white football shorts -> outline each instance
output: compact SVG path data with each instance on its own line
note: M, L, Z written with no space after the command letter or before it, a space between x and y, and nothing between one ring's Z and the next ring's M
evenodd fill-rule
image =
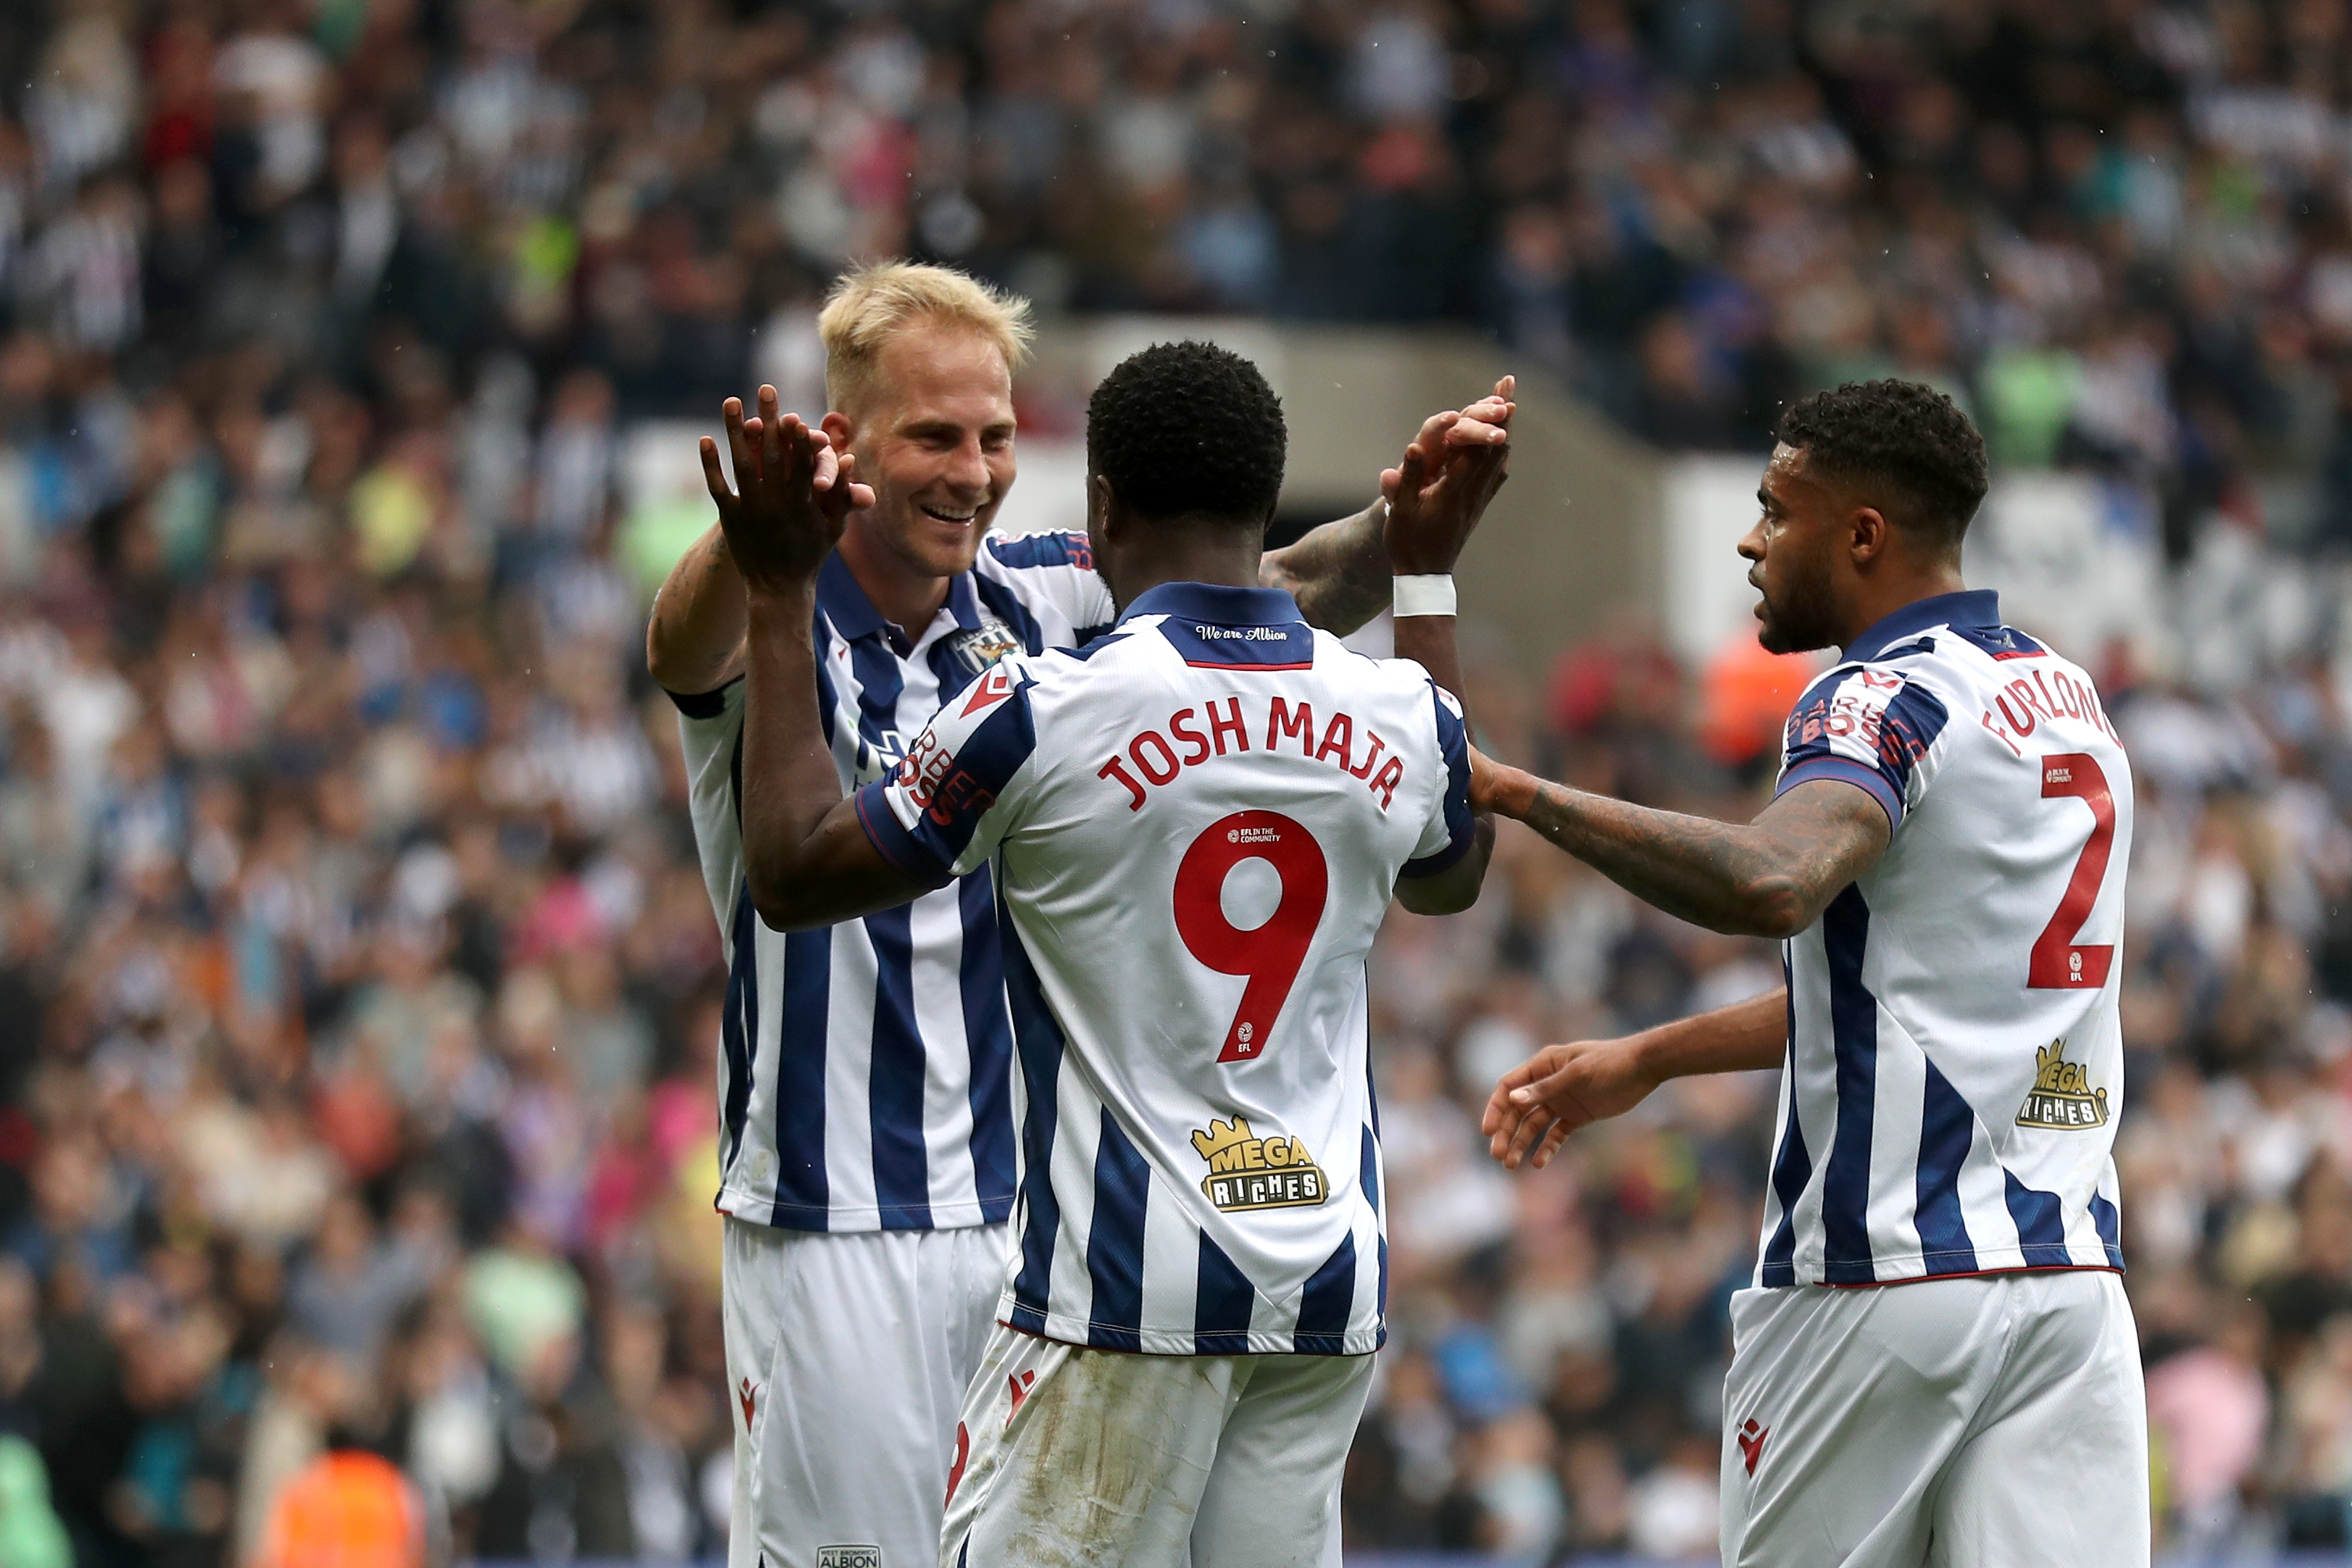
M1373 1376L1373 1357L1285 1354L1172 1356L1086 1349L996 1326L957 1427L953 1486L939 1554L942 1568L1318 1568L1333 1556L1339 1482Z
M728 1568L926 1568L938 1558L942 1510L960 1405L986 1342L1007 1263L1007 1229L1003 1224L941 1230L825 1234L772 1228L729 1219L724 1226L722 1294L728 1377L738 1424Z
M1735 1352L1726 1381L1720 1540L1725 1568L2147 1568L2151 1551L2146 1407L2136 1325L2119 1278L2109 1271L2079 1269L1937 1279L1866 1288L1808 1286L1741 1289L1731 1300Z

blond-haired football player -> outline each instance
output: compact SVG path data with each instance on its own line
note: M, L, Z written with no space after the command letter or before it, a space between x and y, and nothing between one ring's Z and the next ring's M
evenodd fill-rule
M648 630L649 668L679 706L698 842L730 962L721 1071L724 1295L730 1382L740 1417L730 1562L739 1568L905 1568L935 1556L960 1404L991 1329L1014 1195L1012 1047L994 889L986 867L884 912L790 936L766 927L746 893L741 826L745 588L717 525L672 570ZM830 409L816 434L820 485L847 526L817 578L813 647L821 720L844 795L888 775L931 716L1004 656L1081 646L1117 619L1083 534L1003 535L990 526L1016 474L1012 379L1030 342L1026 304L951 269L895 261L855 271L836 284L820 316ZM1266 556L1262 581L1292 591L1307 618L1336 632L1354 629L1388 603L1390 574L1380 502ZM1488 400L1425 424L1418 444L1436 460L1454 444L1499 440L1510 416L1507 382ZM803 428L763 386L753 416L730 398L724 414L734 461L755 463L762 432ZM1444 488L1467 528L1500 480Z

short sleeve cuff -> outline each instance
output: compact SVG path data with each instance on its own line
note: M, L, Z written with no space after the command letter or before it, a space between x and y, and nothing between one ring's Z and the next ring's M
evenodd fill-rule
M1835 756L1818 756L1802 761L1783 773L1776 788L1775 799L1804 783L1825 779L1848 784L1869 794L1886 811L1891 829L1902 822L1906 805L1902 796L1881 773L1864 764Z
M1398 875L1401 879L1420 879L1441 874L1460 861L1469 851L1475 840L1475 833L1474 828L1456 837L1444 847L1429 856L1409 860L1400 868Z
M742 678L739 676L713 689L698 693L680 693L663 689L664 692L685 718L690 720L708 721L721 717L726 709L729 692Z
M853 797L860 826L883 858L912 880L929 889L943 887L954 879L952 867L900 823L893 808L887 782L877 781L861 787Z

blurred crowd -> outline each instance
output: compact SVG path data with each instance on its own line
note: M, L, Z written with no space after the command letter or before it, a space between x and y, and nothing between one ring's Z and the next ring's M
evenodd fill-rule
M436 1550L494 1558L708 1557L723 1545L731 1477L716 1291L717 931L691 851L673 714L642 669L644 573L615 542L619 457L632 418L698 410L763 374L812 402L811 302L843 258L898 249L961 262L1059 310L1138 309L1480 322L1664 444L1752 444L1788 390L1877 369L1936 379L1977 410L2002 463L2084 462L2153 488L2170 517L2352 540L2352 443L2338 436L2338 354L2352 342L2342 6L1573 1L722 5L717 0L55 0L1 8L0 174L0 1560L11 1565L264 1563L320 1453L376 1453L398 1467ZM1474 1122L1491 1080L1545 1040L1633 1028L1775 984L1771 950L1676 926L1522 835L1506 834L1486 900L1452 921L1395 917L1371 968L1392 1207L1393 1337L1349 1471L1349 1536L1359 1546L1711 1553L1726 1299L1751 1267L1771 1106L1769 1078L1682 1083L1531 1178L1487 1163ZM2352 670L2324 643L2190 696L2092 648L2138 770L2126 1006L2132 1082L2118 1151L2168 1541L2344 1542L2352 1455ZM1744 816L1759 802L1786 668L1684 668L1629 623L1538 673L1484 668L1475 703L1499 753L1648 802Z

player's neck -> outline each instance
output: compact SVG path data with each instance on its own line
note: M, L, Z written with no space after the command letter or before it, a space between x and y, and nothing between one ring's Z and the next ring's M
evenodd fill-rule
M1956 564L1926 568L1880 581L1862 582L1851 600L1837 642L1841 649L1851 647L1859 637L1889 616L1919 600L1965 591L1966 584Z
M845 531L836 547L850 574L878 613L911 638L919 637L948 598L952 578L929 574L869 537L868 532L853 522Z
M1177 536L1153 542L1149 547L1132 545L1123 552L1112 584L1120 611L1149 590L1169 583L1195 583L1250 588L1259 584L1260 541L1255 535L1239 540Z

